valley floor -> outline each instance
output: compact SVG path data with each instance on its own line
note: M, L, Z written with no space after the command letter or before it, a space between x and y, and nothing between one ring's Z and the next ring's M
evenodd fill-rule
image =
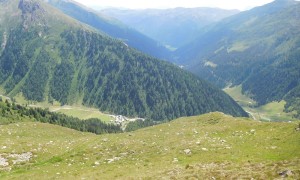
M300 131L296 130L299 122L285 123L275 123L252 121L246 118L235 118L219 113L210 113L205 115L178 119L171 122L129 133L98 135L80 132L52 125L33 122L19 123L0 126L0 179L140 179L184 179L188 178L197 179L273 179L287 177L294 179L300 179Z
M281 121L294 121L298 119L293 118L293 114L291 113L285 113L284 111L285 101L275 102L269 103L265 105L258 107L255 106L256 102L252 100L252 99L241 93L241 86L238 86L230 88L225 88L224 91L232 97L245 111L249 114L251 118L255 120L272 122Z

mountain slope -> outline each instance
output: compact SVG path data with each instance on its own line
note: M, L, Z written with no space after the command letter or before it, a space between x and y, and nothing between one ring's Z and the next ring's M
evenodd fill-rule
M114 19L107 17L102 14L98 13L79 4L75 2L67 0L48 0L47 2L55 7L59 9L66 14L74 18L95 28L115 38L120 39L125 42L130 46L139 50L147 54L158 58L165 59L169 59L170 53L165 47L159 44L159 43L148 37L131 28L127 27L123 24Z
M106 111L116 114L144 117L156 120L164 120L182 116L187 116L214 111L220 111L237 116L248 116L245 112L227 95L213 86L175 66L163 61L158 60L130 48L121 41L113 39L92 30L58 11L42 1L30 0L14 0L1 2L0 7L2 12L0 30L3 43L0 59L0 84L9 96L23 95L27 100L53 102L58 101L62 104L82 104L88 106L98 107L102 111Z
M280 179L284 178L291 179L299 179L300 175L299 167L300 157L299 145L300 132L295 130L299 125L292 123L266 123L231 117L220 113L211 113L205 115L180 119L164 124L129 133L98 135L83 133L53 125L38 123L19 123L1 126L0 151L0 162L7 162L6 166L0 166L0 179L6 179L175 179L220 179ZM13 164L17 158L23 161ZM22 155L27 158L20 159L18 155Z
M230 85L237 85L242 84L243 92L251 96L259 105L274 101L278 101L284 99L285 95L300 85L300 69L299 71L300 45L300 3L292 0L277 0L270 4L247 11L226 19L217 25L210 31L188 46L177 51L180 60L180 64L185 65L187 69L202 77L220 87L224 87Z
M159 42L172 47L178 48L188 43L198 37L201 33L205 32L205 27L219 21L224 18L238 13L238 10L225 10L213 8L176 8L172 9L155 9L135 10L113 9L106 9L99 11L117 19L134 28Z

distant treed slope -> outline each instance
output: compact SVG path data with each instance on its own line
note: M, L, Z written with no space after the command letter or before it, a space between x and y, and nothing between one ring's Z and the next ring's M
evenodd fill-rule
M287 103L285 106L285 111L288 112L293 112L297 113L295 115L296 118L300 119L300 85L299 85L291 91L286 95L284 99L288 102Z
M118 19L129 26L134 28L157 41L161 42L165 44L173 47L178 48L190 42L196 38L202 33L205 32L205 27L214 23L222 19L235 14L239 12L238 10L226 10L214 8L176 8L172 9L155 9L135 10L113 9L106 9L99 11L106 15L114 17Z
M103 32L113 37L120 39L125 42L130 46L155 57L165 59L169 59L170 55L169 50L152 39L146 36L135 30L128 27L115 19L109 18L99 13L94 12L94 11L76 3L72 1L60 0L48 0L48 3L54 6L62 11L66 14Z
M223 87L230 85L237 85L242 84L243 92L248 94L260 104L264 104L276 100L282 100L287 93L299 85L300 60L299 62L300 54L300 3L292 0L277 0L275 2L247 11L226 19L218 24L207 33L188 46L177 51L177 54L180 58L180 64L186 65L187 68L196 74L217 85Z
M122 114L145 117L149 117L156 120L161 119L170 119L181 116L205 113L209 108L223 109L230 112L231 107L227 108L227 103L234 103L231 99L225 96L218 90L176 67L167 63L160 61L131 50L121 43L99 37L97 34L90 34L83 31L74 32L66 31L62 36L66 43L61 48L64 54L70 53L66 57L73 57L78 60L87 59L85 66L78 71L76 75L78 84L83 84L84 94L83 103L86 105L92 105L98 107L103 111L109 111ZM69 75L57 76L53 76L59 78L53 82L62 80L65 83L64 78L75 76L71 72ZM56 93L60 95L59 99L64 97L64 92L72 92L65 87ZM59 89L54 86L52 92ZM63 72L69 71L65 68Z
M220 90L175 66L148 56L128 47L122 42L94 32L45 4L40 1L25 1L25 6L19 6L23 12L17 9L18 5L16 0L6 4L0 4L3 8L14 7L16 13L14 22L18 22L22 18L19 24L0 24L0 37L6 36L6 44L0 57L0 84L11 97L21 93L29 100L53 102L54 99L64 104L82 103L87 106L99 107L103 111L130 116L138 116L158 120L172 119L181 116L187 116L214 111L220 111L237 116L248 116L245 112L228 96ZM29 7L28 15L29 19L24 19L24 10ZM34 14L40 14L36 18ZM41 21L46 23L41 25Z
M291 91L295 88L300 85L300 49L286 56L269 66L262 68L246 80L243 84L243 90L245 93L249 92L253 92L256 94L252 97L261 104L273 101L279 101L283 99L285 95Z

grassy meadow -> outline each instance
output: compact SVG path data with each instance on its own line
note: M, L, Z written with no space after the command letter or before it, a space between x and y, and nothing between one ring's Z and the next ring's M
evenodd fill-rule
M57 112L65 114L69 116L77 117L77 118L85 120L88 119L92 118L96 118L100 119L105 122L109 122L114 119L107 114L101 112L97 109L93 108L82 107L78 106L50 106L49 110L53 112Z
M241 92L241 86L235 86L237 87L227 88L223 90L228 94L235 100L236 100L239 105L243 107L245 111L249 113L251 118L255 120L266 121L294 121L297 120L293 118L293 114L291 113L285 113L284 111L284 107L286 103L284 100L279 102L272 102L262 106L257 107L255 101L245 95L244 96Z
M300 132L295 130L299 122L288 123L284 122L279 123L259 122L244 118L235 118L219 113L211 113L200 116L182 118L160 125L139 130L131 133L96 135L88 133L84 133L52 125L33 122L18 123L0 126L0 161L6 159L9 165L0 167L0 179L140 179L203 179L209 179L213 178L220 179L268 179L281 178L285 176L294 179L300 178ZM9 154L33 153L29 160L14 164L14 158L9 156ZM286 170L288 174L278 175Z

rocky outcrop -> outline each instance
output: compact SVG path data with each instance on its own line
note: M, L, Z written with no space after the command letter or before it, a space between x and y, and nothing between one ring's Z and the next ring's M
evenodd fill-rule
M36 24L42 26L46 23L43 21L45 13L45 11L41 5L40 2L33 0L20 0L18 8L22 11L22 17L24 21L23 26L26 30L31 24Z
M39 3L40 2L37 2L33 0L20 0L19 5L19 9L21 9L23 14L30 13L32 14L39 10L43 9Z

